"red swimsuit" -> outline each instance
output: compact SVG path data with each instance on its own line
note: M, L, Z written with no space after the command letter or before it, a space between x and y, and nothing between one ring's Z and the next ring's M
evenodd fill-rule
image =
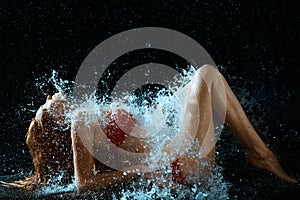
M126 138L131 132L134 127L137 123L137 121L132 114L122 109L118 109L113 115L111 111L110 111L107 116L109 123L108 121L107 130L107 136L110 141L114 144L119 147L122 145ZM171 163L173 180L178 182L181 183L185 180L182 176L180 169L179 158L178 158L173 162Z
M132 114L124 110L120 109L118 109L113 115L111 111L110 111L107 116L109 123L108 121L107 130L107 136L109 140L114 144L119 147L122 145L128 135L132 130L137 122L137 121L133 116Z

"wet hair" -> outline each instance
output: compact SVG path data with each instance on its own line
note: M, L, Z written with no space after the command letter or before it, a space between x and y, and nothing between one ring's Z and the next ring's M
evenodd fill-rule
M63 130L59 129L51 118L42 118L41 122L33 118L29 127L28 132L26 136L26 142L33 160L34 167L34 171L31 179L30 184L35 186L46 185L55 179L55 177L61 176L60 180L62 184L66 184L71 182L74 174L73 156L72 149L71 134L70 129Z

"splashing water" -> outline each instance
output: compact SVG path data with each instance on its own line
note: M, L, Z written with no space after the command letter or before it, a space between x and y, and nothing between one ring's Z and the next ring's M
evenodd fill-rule
M74 177L72 183L65 185L67 184L62 184L62 180L64 176L64 172L61 172L61 173L55 176L56 177L51 177L51 178L47 183L47 187L42 188L36 191L36 195L39 196L53 194L58 193L62 193L74 191L76 188Z
M228 191L232 184L224 181L222 174L222 167L217 166L214 170L210 175L206 182L201 182L188 186L183 185L179 185L171 180L166 180L166 178L161 178L158 183L151 183L151 181L144 179L140 179L135 182L130 183L125 190L120 191L118 198L123 200L128 199L190 199L229 199ZM159 184L168 183L163 187ZM174 188L175 184L178 186Z
M138 123L143 129L145 133L151 133L151 139L156 145L151 148L158 150L171 140L174 134L179 132L182 121L182 116L180 112L183 103L186 90L186 86L195 72L194 68L190 66L190 70L184 72L182 77L175 77L174 81L165 88L154 94L150 102L146 100L145 95L149 95L149 90L147 94L142 94L140 98L133 94L124 93L119 99L114 99L110 102L102 102L98 100L94 93L82 103L76 104L70 101L70 111L66 113L66 124L74 123L74 120L78 120L78 114L83 112L88 114L83 116L79 120L84 121L87 126L92 123L100 119L106 126L107 122L107 114L110 110L114 113L117 109L123 109L131 113L136 118ZM165 180L168 178L161 178L158 183L153 183L149 185L150 181L142 178L126 186L132 189L124 190L120 190L118 199L150 199L156 198L161 199L184 199L188 198L199 199L213 199L220 198L224 199L228 198L228 192L229 184L223 180L221 167L216 167L207 182L195 184L192 187L180 186L180 189L171 189L174 183L173 180ZM57 176L53 181L49 182L47 188L41 190L39 194L50 194L71 191L75 189L75 184L65 185L60 184L60 176ZM68 82L58 78L57 72L53 71L51 78L49 79L58 91L66 91ZM154 168L158 165L157 160L169 160L166 155L152 153L146 160L148 164ZM170 165L161 169L163 174L170 174L172 170ZM162 187L158 185L165 182L169 183L168 187ZM72 95L69 93L71 101ZM117 199L113 194L113 199Z
M200 183L189 186L181 185L176 188L172 188L174 182L170 181L166 187L162 187L156 183L152 183L149 180L141 179L135 182L129 184L125 189L121 190L119 196L113 196L113 200L120 199L124 200L129 199L141 200L162 199L195 199L199 200L206 199L229 199L228 192L230 185L223 180L222 172L222 168L217 166L212 172L208 181L204 183Z
M66 123L71 124L78 113L83 111L96 114L97 118L87 118L83 119L87 125L92 122L100 118L103 123L107 123L107 112L110 110L115 111L120 108L128 111L134 115L138 122L144 129L146 133L151 132L152 140L157 144L154 148L159 149L172 139L174 133L178 133L180 128L180 124L182 120L180 109L187 85L195 71L192 66L189 71L184 72L182 77L175 77L174 81L168 85L168 88L162 89L152 96L151 103L144 98L146 94L139 96L124 93L121 98L114 99L110 102L102 102L98 100L94 93L81 104L76 104L72 102L71 81L66 81L60 78L57 71L53 71L49 80L45 77L39 79L36 84L45 97L48 91L43 91L43 87L47 84L51 83L58 92L67 91L69 100L70 111L66 113ZM130 183L126 186L128 190L120 189L118 194L118 199L185 199L216 199L220 198L224 199L228 198L228 189L230 185L223 180L222 171L221 166L216 168L206 183L199 183L189 187L181 185L179 189L171 189L174 183L172 179L170 180L161 179L160 182L169 182L168 187L161 187L158 183L149 185L150 181L142 178ZM49 181L46 188L39 189L35 194L38 196L63 193L75 191L76 187L75 182L67 185L62 184L61 178L63 177L63 174L58 174ZM159 154L153 155L147 160L154 168L158 159L168 159L164 157L158 158ZM162 173L168 174L172 171L170 166L167 166L162 169ZM112 194L111 198L117 198ZM95 193L95 197L99 196Z

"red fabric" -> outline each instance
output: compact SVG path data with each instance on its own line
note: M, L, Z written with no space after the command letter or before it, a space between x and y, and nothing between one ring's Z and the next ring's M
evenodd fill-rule
M132 114L122 109L118 109L113 115L111 111L110 111L107 116L108 120L107 131L107 136L110 141L114 144L119 147L122 145L126 138L131 132L134 127L137 123L137 121ZM181 183L185 180L182 176L180 169L179 158L178 158L173 162L171 163L173 180L178 182Z
M179 158L178 158L173 162L171 163L172 169L172 174L173 180L178 182L181 183L185 180L184 179L182 176L180 169Z
M126 138L131 132L135 125L136 125L137 121L133 116L132 114L122 109L118 109L113 115L112 112L109 112L107 117L108 119L107 132L107 136L110 141L114 144L119 147L121 146Z

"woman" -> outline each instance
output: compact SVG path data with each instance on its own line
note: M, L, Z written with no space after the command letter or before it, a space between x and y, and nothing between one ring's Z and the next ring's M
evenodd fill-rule
M74 160L72 161L71 157L72 153L69 139L70 131L62 132L59 134L52 129L59 128L64 118L64 113L67 108L65 99L48 96L46 103L38 112L36 117L31 124L27 138L27 143L34 161L35 167L35 172L34 179L35 183L45 183L49 178L49 174L51 175L59 170L63 170L70 175L73 168L68 164L74 161L74 168L77 187L79 191L92 190L100 188L105 188L118 184L129 181L137 177L139 173L125 173L122 171L116 171L97 161L90 152L83 140L80 134L87 131L87 124L79 117L85 113L81 113L76 117L78 120L72 124L71 130L72 148L74 156ZM213 141L214 137L212 125L213 111L225 108L225 123L246 149L249 163L255 167L267 170L284 181L293 182L297 181L290 177L284 172L275 156L258 135L247 118L240 104L224 78L214 66L206 65L197 70L193 78L191 86L196 92L196 96L192 96L187 100L187 105L193 104L197 100L200 111L200 117L195 136L195 140L199 141L201 146L206 137ZM162 152L169 155L172 168L172 173L170 174L176 182L186 184L193 184L207 177L215 162L215 149L213 148L206 152L204 157L188 156L195 152L199 152L199 147L195 144L186 152L178 157L174 154L171 146L166 146L162 148ZM128 151L137 152L147 152L151 151L150 144L145 141L126 134L116 126L113 116L118 117L121 111L126 113L130 123L125 125L130 129L134 128L135 120L131 114L119 110L119 114L115 113L108 115L109 123L104 127L99 124L92 124L88 125L94 131L99 135L106 135L116 145ZM145 177L162 176L166 176L157 171L150 174L146 172ZM131 170L134 171L142 170L144 166L132 166ZM64 145L58 155L55 149L55 145ZM34 127L42 127L40 132L34 131ZM226 98L222 98L219 94L225 91ZM189 130L189 122L187 121L187 130ZM189 116L188 120L194 120ZM65 154L59 156L63 151ZM55 170L46 170L50 168Z

